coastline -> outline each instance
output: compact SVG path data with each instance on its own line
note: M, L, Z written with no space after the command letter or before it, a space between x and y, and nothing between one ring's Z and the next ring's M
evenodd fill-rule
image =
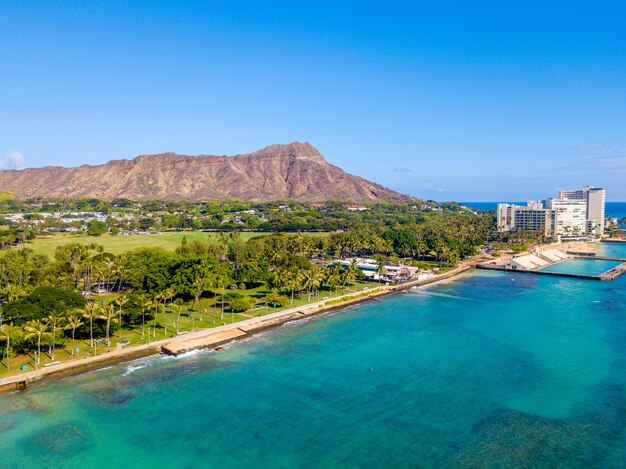
M144 357L162 353L177 355L193 350L215 348L234 341L251 337L256 333L281 326L285 323L344 309L348 306L362 303L393 294L415 287L447 282L473 269L473 265L469 263L462 263L454 269L421 281L417 280L398 285L380 285L358 292L348 293L334 300L322 300L305 306L297 307L219 327L191 332L174 338L157 341L152 343L104 353L98 356L62 363L53 367L27 372L23 374L0 379L0 394L25 390L33 383L43 383L76 375Z

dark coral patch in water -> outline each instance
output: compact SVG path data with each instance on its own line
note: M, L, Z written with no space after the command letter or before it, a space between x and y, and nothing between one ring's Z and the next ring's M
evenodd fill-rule
M102 390L101 392L97 393L97 397L101 405L110 406L120 406L129 403L137 397L137 394L127 390L116 390L111 392L110 390Z
M31 436L19 446L25 450L39 452L42 454L74 454L85 449L91 439L79 426L68 424L61 424L39 432Z
M501 411L481 421L475 428L475 433L469 444L452 457L451 465L458 467L487 468L554 467L584 467L597 466L612 449L612 433L616 430L615 425L599 418L583 421L550 419L514 411Z

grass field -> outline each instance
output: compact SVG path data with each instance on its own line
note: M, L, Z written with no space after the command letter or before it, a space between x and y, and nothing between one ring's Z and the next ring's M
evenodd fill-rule
M116 236L106 235L95 237L80 236L69 234L56 234L39 237L27 245L37 253L53 257L56 247L77 242L85 244L95 243L104 246L105 251L118 255L129 250L146 247L160 247L164 249L174 251L181 243L184 236L188 241L197 240L212 243L217 243L216 232L188 231L182 232L167 232L156 234ZM270 233L243 232L239 234L244 241L254 237L266 235ZM327 236L327 233L305 233L312 236Z

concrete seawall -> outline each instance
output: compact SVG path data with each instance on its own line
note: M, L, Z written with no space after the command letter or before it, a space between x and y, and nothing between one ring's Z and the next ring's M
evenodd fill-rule
M420 281L415 281L393 286L381 286L355 293L351 295L346 295L345 300L335 304L326 304L334 300L325 300L308 305L283 311L268 315L204 331L200 334L191 337L177 338L162 347L162 351L167 354L176 355L197 349L213 348L229 342L246 338L263 331L280 326L289 322L342 309L348 306L373 300L383 296L399 292L413 287L426 285L454 277L473 268L465 264L451 271Z
M95 370L116 364L160 353L161 347L158 342L149 345L137 346L127 350L104 353L95 357L67 362L48 368L29 372L0 380L0 393L11 392L25 390L31 383L38 382L44 382L63 378L70 376Z

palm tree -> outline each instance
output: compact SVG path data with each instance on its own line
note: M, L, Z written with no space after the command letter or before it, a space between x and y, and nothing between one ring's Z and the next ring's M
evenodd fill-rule
M280 290L286 287L291 277L290 272L285 268L278 268L274 269L271 281L274 287Z
M290 272L290 276L285 286L291 291L291 300L290 305L293 305L294 297L294 291L302 289L302 274L297 268L293 268L295 269Z
M168 288L163 292L164 300L170 300L170 307L172 303L172 299L176 296L176 293L174 289L172 288Z
M225 288L226 278L224 277L220 277L220 281L222 290L221 301L221 312L220 319L223 320L224 316L224 310L225 292Z
M101 314L97 317L106 321L106 336L107 346L110 346L110 323L118 321L115 317L116 312L115 311L114 305L109 303L109 304L103 306L100 310Z
M382 262L380 263L379 263L376 270L376 274L378 274L380 284L382 281L383 277L387 274L387 270L384 264Z
M66 317L65 314L57 312L51 312L45 320L50 327L52 327L52 335L51 354L51 358L54 362L55 356L56 338L56 334L57 328L62 327L62 323L64 322Z
M37 370L40 362L41 352L41 342L43 338L47 338L51 335L48 331L48 324L45 323L38 320L34 320L26 324L24 328L26 332L25 339L37 338L37 356L35 364Z
M308 302L310 302L313 291L320 285L323 278L323 272L321 272L319 267L315 266L310 267L312 268L307 269L302 273L301 280L302 288L308 291Z
M323 282L325 277L325 272L323 267L317 266L313 266L312 271L312 277L310 281L310 286L314 292L314 296L319 296L319 289Z
M120 327L119 332L119 337L121 340L122 336L122 309L124 305L128 302L128 297L124 295L120 295L115 299L115 303L119 306L119 323Z
M214 275L209 275L213 273L209 265L205 265L203 275L200 277L199 275L194 281L195 293L193 302L191 306L191 310L195 309L195 305L200 299L202 295L207 289L211 289L215 288L218 284L218 278Z
M115 258L111 259L107 259L109 260L103 265L103 275L105 270L106 272L106 278L107 292L109 289L111 284L110 279L111 281L111 274L115 272L119 263Z
M196 302L198 302L202 294L205 290L207 285L205 277L196 277L193 284L195 288L195 291L193 303L192 302L191 309L193 310L195 306Z
M336 264L326 272L325 283L334 290L334 288L341 280L341 276L343 272L343 268L340 264Z
M157 293L150 301L150 308L154 308L155 312L154 316L153 335L153 337L156 337L156 333L157 321L158 311L160 304L159 297Z
M141 308L142 312L142 337L144 336L145 324L145 311L151 307L151 301L146 295L142 294L138 296L138 303Z
M94 348L93 331L93 320L98 318L99 314L99 306L94 302L87 302L83 316L84 318L89 319L90 323L90 346Z
M164 325L164 333L167 337L167 313L166 302L169 297L169 293L167 290L157 294L157 298L163 302Z
M115 268L115 273L117 277L118 278L114 280L114 283L110 291L112 292L116 284L118 294L121 290L124 279L125 270L124 265L119 258L118 258L114 260L116 261Z
M351 285L356 281L358 274L359 269L358 268L356 260L353 260L350 265L344 276L344 282L343 286L345 287L346 284L351 284Z
M12 339L16 339L21 333L21 329L18 327L11 324L3 324L0 328L0 338L6 341L6 358L7 370L10 370L10 363L11 341Z
M72 329L72 347L71 356L74 356L74 352L75 350L74 346L75 342L75 333L76 329L82 325L83 323L79 314L80 310L77 310L77 312L68 316L67 319L67 324L65 327L66 330Z
M423 253L425 252L428 247L424 240L420 238L418 238L416 242L415 250L417 258L419 259L423 257Z
M447 255L449 249L447 243L441 239L437 238L434 243L433 249L439 262L440 269L443 265L444 259Z
M179 332L179 327L180 317L181 313L184 308L184 303L182 299L179 298L175 300L171 306L178 314L177 313L177 318L175 323L176 331L177 335Z

